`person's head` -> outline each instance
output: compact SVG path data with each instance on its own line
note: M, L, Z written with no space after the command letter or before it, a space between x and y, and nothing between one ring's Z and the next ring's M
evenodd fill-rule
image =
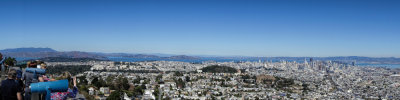
M8 78L11 79L16 79L17 73L15 69L10 69L10 71L8 73Z
M29 68L31 63L31 61L28 61L26 65L27 68Z
M34 61L36 62L36 68L41 68L41 65L43 62L39 60Z
M67 79L71 78L72 75L67 71L66 71L62 73L60 77L60 79Z
M35 62L39 65L43 63L43 62L39 60L35 60Z
M39 64L41 65L41 69L46 69L47 67L48 66L44 63L41 63L43 64Z
M62 73L60 77L56 79L59 80L63 80L67 79L69 83L69 87L72 88L73 86L73 81L72 76L68 71L64 71L66 72Z
M35 61L30 61L29 65L27 66L31 68L36 68L37 66L37 62Z

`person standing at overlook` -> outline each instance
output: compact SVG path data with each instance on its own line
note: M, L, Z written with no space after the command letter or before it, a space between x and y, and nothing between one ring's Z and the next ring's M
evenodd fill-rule
M17 74L16 70L12 69L8 72L8 77L7 79L2 81L1 84L1 95L2 93L1 99L4 100L22 100L22 90L19 86L19 85L16 80L17 76Z
M34 73L27 72L26 69L23 73L22 78L23 81L24 79L25 86L24 91L25 89L25 94L24 99L27 100L31 100L32 98L36 98L33 100L37 100L35 99L40 97L39 96L36 92L36 94L32 94L30 91L29 87L31 83L44 82L42 75L37 75L39 74L34 75ZM37 62L35 61L31 61L27 63L28 68L37 68Z
M2 71L3 68L3 64L2 64L4 60L1 53L0 54L0 84L1 86L1 82L3 79L3 71L2 73L3 69ZM1 96L3 95L0 93L0 100L2 100ZM1 87L0 90L1 92Z
M0 80L4 80L3 79L5 72L5 67L3 63L4 63L5 59L4 57L3 59L3 56L0 52L0 67L1 65L0 69L1 71L0 76Z
M56 79L60 80L67 79L69 83L69 87L67 91L68 92L55 92L51 93L51 100L67 100L69 98L75 98L78 92L77 84L76 81L76 77L72 77L72 76L69 72L65 72L61 75L62 76Z

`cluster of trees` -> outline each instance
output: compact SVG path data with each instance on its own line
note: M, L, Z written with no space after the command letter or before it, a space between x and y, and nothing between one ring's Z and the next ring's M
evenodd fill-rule
M87 100L93 100L95 99L94 96L89 95L88 90L89 92L88 88L92 85L88 85L88 81L87 81L85 76L80 76L82 77L77 77L78 81L79 79L78 87L77 85L79 93L83 95L84 95Z
M92 71L105 72L103 71L110 72L122 72L137 73L158 73L161 71L157 70L94 70Z
M307 94L309 90L310 91L311 90L307 87L309 87L309 84L302 84L303 89L302 87L303 94Z
M236 73L237 71L237 69L227 66L212 65L210 66L208 66L201 69L203 72L219 73Z
M146 88L144 84L135 86L134 85L130 85L127 78L122 76L108 76L108 77L104 79L100 77L93 77L93 78L90 85L88 83L87 85L86 77L82 76L77 78L81 81L78 86L81 94L84 94L87 99L93 99L93 96L87 95L89 94L85 91L88 91L88 88L93 86L94 87L98 88L103 87L109 87L110 90L115 90L115 91L111 93L109 97L107 97L107 100L120 100L123 93L125 93L129 96L134 96L143 95L143 93ZM140 79L137 79L133 82L139 83L141 79L139 78Z
M160 87L161 86L157 85L156 86L154 89L153 95L154 95L156 99L158 99L160 94L159 95L160 91L159 89ZM162 93L161 98L163 95Z
M110 76L106 78L107 82L106 86L107 86L111 89L117 91L112 92L108 98L107 96L107 100L118 100L122 99L120 98L123 93L127 93L129 97L130 96L134 95L133 94L133 92L128 90L130 89L130 86L128 80L126 77L120 76L115 79L114 78L116 77L110 77ZM141 88L140 91L142 91ZM109 81L110 80L112 81Z
M285 78L281 77L275 77L276 79L275 85L273 86L275 86L279 89L281 89L285 87L289 87L295 84L294 81L294 79Z
M256 82L255 80L258 78L254 75L251 76L247 74L243 75L241 75L241 78L244 79L244 83L253 84L257 83Z
M17 62L15 58L10 57L6 57L4 61L4 64L10 66L15 66L16 62ZM1 58L0 57L0 59L1 59Z
M241 78L244 79L255 79L258 78L254 75L251 76L247 74L243 75L241 75Z
M106 81L105 81L100 77L94 77L92 81L91 82L92 85L99 88L100 87L104 87L108 86L108 85ZM113 82L108 82L108 83L112 83ZM110 88L111 90L111 87Z
M67 71L74 75L79 74L77 73L82 73L86 71L89 71L92 66L88 65L57 65L55 66L48 66L46 70L48 72L46 73L53 74L59 74L64 72Z
M184 83L189 82L190 82L190 77L188 76L185 77L185 79L182 78L183 74L183 72L176 71L175 73L174 71L174 76L178 77L179 78L174 78L174 82L175 82L178 88L185 88L185 86L186 84Z
M126 93L128 97L129 96L138 96L143 95L144 91L146 88L145 84L149 83L150 80L145 78L138 78L133 81L133 85L131 85L127 84L129 83L126 77L120 76L117 79L114 79L115 77L109 76L106 80L112 84L110 84L106 85L111 89L115 89L116 91L111 94L110 95L107 99L108 100L118 100L122 98L120 98L121 94ZM140 80L144 80L145 81L141 84L140 84ZM134 85L135 84L139 84L140 85ZM114 80L112 80L113 78Z
M178 88L185 88L185 87L186 83L185 85L186 81L183 81L182 78L177 78L179 79L174 79L174 81L176 84Z
M126 77L119 76L119 77L114 76L110 76L105 79L105 80L100 77L94 77L92 81L92 85L99 88L100 87L108 87L112 90L128 90L130 87L128 80Z
M284 70L276 68L264 68L265 70L274 71L284 71Z
M161 83L163 83L162 76L162 74L158 75L156 77L156 82L160 84Z
M174 71L174 76L183 76L183 73L178 71L176 71L175 73Z

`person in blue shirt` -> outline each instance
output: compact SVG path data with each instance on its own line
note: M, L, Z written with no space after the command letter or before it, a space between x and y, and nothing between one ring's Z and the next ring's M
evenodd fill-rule
M24 99L27 100L31 100L33 98L35 100L37 98L39 98L38 94L34 94L34 96L30 91L29 87L31 83L43 82L43 79L41 75L37 74L35 76L35 74L24 71L22 75L22 79L24 82L25 86L24 91L25 89L25 94ZM27 63L27 67L30 68L37 68L37 64L36 61L31 61Z

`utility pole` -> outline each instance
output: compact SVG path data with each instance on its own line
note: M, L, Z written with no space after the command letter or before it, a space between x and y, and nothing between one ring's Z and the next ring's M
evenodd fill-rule
M120 95L120 99L123 100L124 100L124 92L121 92Z
M163 94L162 89L164 85L160 85L159 90L158 100L161 100L162 98L162 92Z

